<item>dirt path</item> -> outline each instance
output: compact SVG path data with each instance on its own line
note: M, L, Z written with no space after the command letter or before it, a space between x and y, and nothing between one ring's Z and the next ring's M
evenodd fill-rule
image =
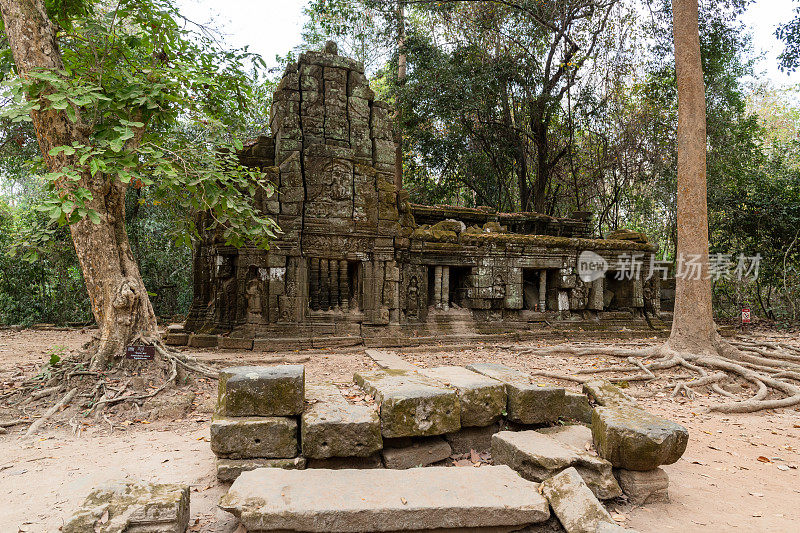
M113 430L106 421L79 421L77 434L67 424L46 429L36 440L22 440L15 431L0 438L0 531L23 532L56 531L94 485L106 480L125 478L189 483L192 487L192 531L233 532L237 527L232 517L216 509L216 502L227 487L219 485L214 478L214 459L207 441L212 391L201 391L194 411L181 421L140 419L134 411L118 413ZM671 503L633 508L629 505L611 505L627 519L622 523L641 532L686 531L790 532L800 530L800 411L792 409L749 415L725 415L706 412L706 407L721 400L714 396L669 399L669 374L651 383L633 385L627 390L647 407L690 428L690 444L682 460L665 468L670 477ZM499 346L481 346L470 350L418 349L405 353L407 359L422 366L488 361L500 362L522 369L572 370L618 364L614 359L520 355ZM76 349L89 338L89 332L24 331L17 333L0 330L0 382L8 384L47 359L53 345ZM289 357L308 356L307 373L309 381L349 381L354 370L372 367L370 360L359 350L288 353ZM205 350L193 354L210 362L253 363L273 355ZM579 390L576 384L565 383L570 389ZM118 419L130 420L119 425Z

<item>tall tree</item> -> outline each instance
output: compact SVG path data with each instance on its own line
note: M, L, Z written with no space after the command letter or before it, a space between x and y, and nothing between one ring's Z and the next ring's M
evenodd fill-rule
M119 0L115 2L76 0L47 3L43 0L0 0L5 35L13 55L18 105L9 112L15 121L32 120L52 194L45 205L53 221L68 224L89 296L91 309L101 332L90 363L97 370L115 362L133 340L159 341L156 318L129 242L125 224L125 196L132 189L151 186L162 197L180 203L184 209L210 210L232 244L252 238L265 247L275 223L259 216L247 200L260 185L255 174L238 169L232 156L215 153L213 126L225 133L217 113L226 101L247 90L239 80L246 80L242 55L219 50L209 38L187 32L176 23L179 15L168 0ZM206 134L181 139L164 139L164 131L181 120L189 120Z
M713 319L710 278L708 274L708 256L709 252L706 165L706 110L705 91L700 51L698 1L694 0L673 0L673 25L678 103L677 158L677 248L679 262L693 261L700 266L696 274L680 276L677 280L674 318L669 343L676 349L698 353L713 349L717 335Z

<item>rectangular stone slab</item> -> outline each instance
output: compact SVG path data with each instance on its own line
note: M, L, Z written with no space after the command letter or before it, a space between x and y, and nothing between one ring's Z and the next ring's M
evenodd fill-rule
M301 432L302 452L305 457L320 459L335 457L367 457L382 449L382 442L380 422L377 411L374 407L348 404L335 385L330 384L308 385L305 396L311 401L301 419Z
M232 459L218 458L216 462L217 474L217 479L222 482L233 482L242 472L253 470L259 468L270 468L303 469L306 465L306 459L302 457L298 457L290 459Z
M459 399L455 390L446 387L437 381L417 373L401 370L386 370L355 373L354 379L358 385L374 396L380 404L381 431L384 438L415 436L431 436L454 432L460 429L460 414Z
M112 481L93 489L82 505L63 526L62 531L66 533L81 533L110 530L113 523L115 531L146 532L186 532L190 514L190 489L188 485L168 484L160 484L124 481ZM107 527L96 528L104 519Z
M265 458L294 458L298 453L297 424L296 419L279 417L250 417L228 418L216 416L212 421L210 442L212 451L218 456L234 459Z
M382 455L384 464L386 468L403 469L426 466L448 458L452 453L451 447L445 440L440 437L431 437L417 440L408 446L400 447L388 447L383 450Z
M479 363L466 366L471 370L502 382L506 385L507 401L507 412L506 416L510 421L526 424L536 424L556 422L564 409L565 389L556 387L546 387L531 383L530 375L497 363Z
M532 481L541 482L570 467L574 467L579 473L596 497L603 499L609 499L621 496L622 492L612 472L611 463L589 453L584 449L578 449L536 431L502 431L492 436L492 456L495 463L508 465L523 477Z
M498 420L501 416L506 407L507 398L504 384L496 380L462 367L452 366L443 366L425 369L420 369L419 372L457 390L459 396L461 413L461 427L480 426L487 426Z
M569 468L541 483L542 492L549 501L554 513L558 518L567 533L595 533L599 524L603 522L614 523L612 518L600 502L596 499L575 468Z
M302 414L304 406L304 367L300 365L279 365L275 366L243 366L224 369L219 374L217 412L226 416L290 416Z
M242 473L219 503L221 508L235 514L249 533L281 530L304 532L424 531L445 528L468 528L518 526L543 522L549 518L549 505L538 492L538 484L524 480L506 466L487 466L479 468L458 468L434 467L403 470L378 469L368 470L298 470L261 469Z

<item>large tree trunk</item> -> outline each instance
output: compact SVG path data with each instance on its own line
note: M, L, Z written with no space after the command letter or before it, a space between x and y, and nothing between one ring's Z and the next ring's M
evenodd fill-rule
M125 345L138 336L154 339L158 338L156 318L130 247L125 228L125 186L111 177L97 173L93 178L87 171L75 186L87 188L94 196L87 206L95 210L101 219L98 225L85 218L70 227L75 250L80 262L89 296L93 314L100 328L100 339L91 363L94 369L103 369L117 356L121 355ZM0 0L0 10L18 74L24 78L28 72L36 70L63 70L63 65L53 26L47 16L43 0ZM52 148L77 141L86 142L85 126L80 119L74 125L63 111L45 111L33 111L31 115L40 149L49 170L56 171L75 162L62 153L55 156L48 155Z
M712 311L711 282L708 276L708 231L706 165L706 107L700 50L697 0L672 0L678 103L677 152L678 156L677 179L677 249L679 259L699 258L703 270L697 280L680 276L676 281L676 296L673 323L669 343L676 349L698 352L710 350L714 343L716 335Z

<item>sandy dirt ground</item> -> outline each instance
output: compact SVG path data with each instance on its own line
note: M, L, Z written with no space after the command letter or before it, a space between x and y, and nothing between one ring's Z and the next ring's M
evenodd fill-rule
M213 383L195 382L184 389L191 391L191 408L181 417L148 414L148 402L140 410L130 406L110 412L108 418L96 421L68 411L33 439L21 439L22 428L14 428L6 435L0 435L0 532L56 531L95 484L121 478L191 484L192 516L189 531L234 532L238 528L235 519L215 506L227 487L215 481L214 458L208 443L208 431L215 392ZM611 502L609 506L627 527L646 532L681 531L800 532L800 409L786 409L747 415L725 415L708 411L707 407L722 400L716 395L700 394L694 398L669 398L673 378L667 373L653 382L632 384L628 390L648 409L685 425L691 431L688 449L678 463L664 467L670 477L671 502L634 507L624 502ZM397 351L419 367L493 361L529 371L545 369L568 373L581 368L610 366L628 363L612 358L562 357L515 353L506 345L480 345L467 349L432 347ZM19 332L0 331L0 384L7 388L45 362L54 349L65 354L80 348L92 332L27 330ZM306 358L307 380L349 383L355 370L374 367L361 349L295 352L281 354L290 358ZM273 361L276 354L207 350L193 350L188 353L217 366ZM657 340L627 341L627 347L645 346ZM564 382L568 388L578 391L580 385ZM184 394L183 390L168 392L167 397ZM556 382L542 377L541 383Z

